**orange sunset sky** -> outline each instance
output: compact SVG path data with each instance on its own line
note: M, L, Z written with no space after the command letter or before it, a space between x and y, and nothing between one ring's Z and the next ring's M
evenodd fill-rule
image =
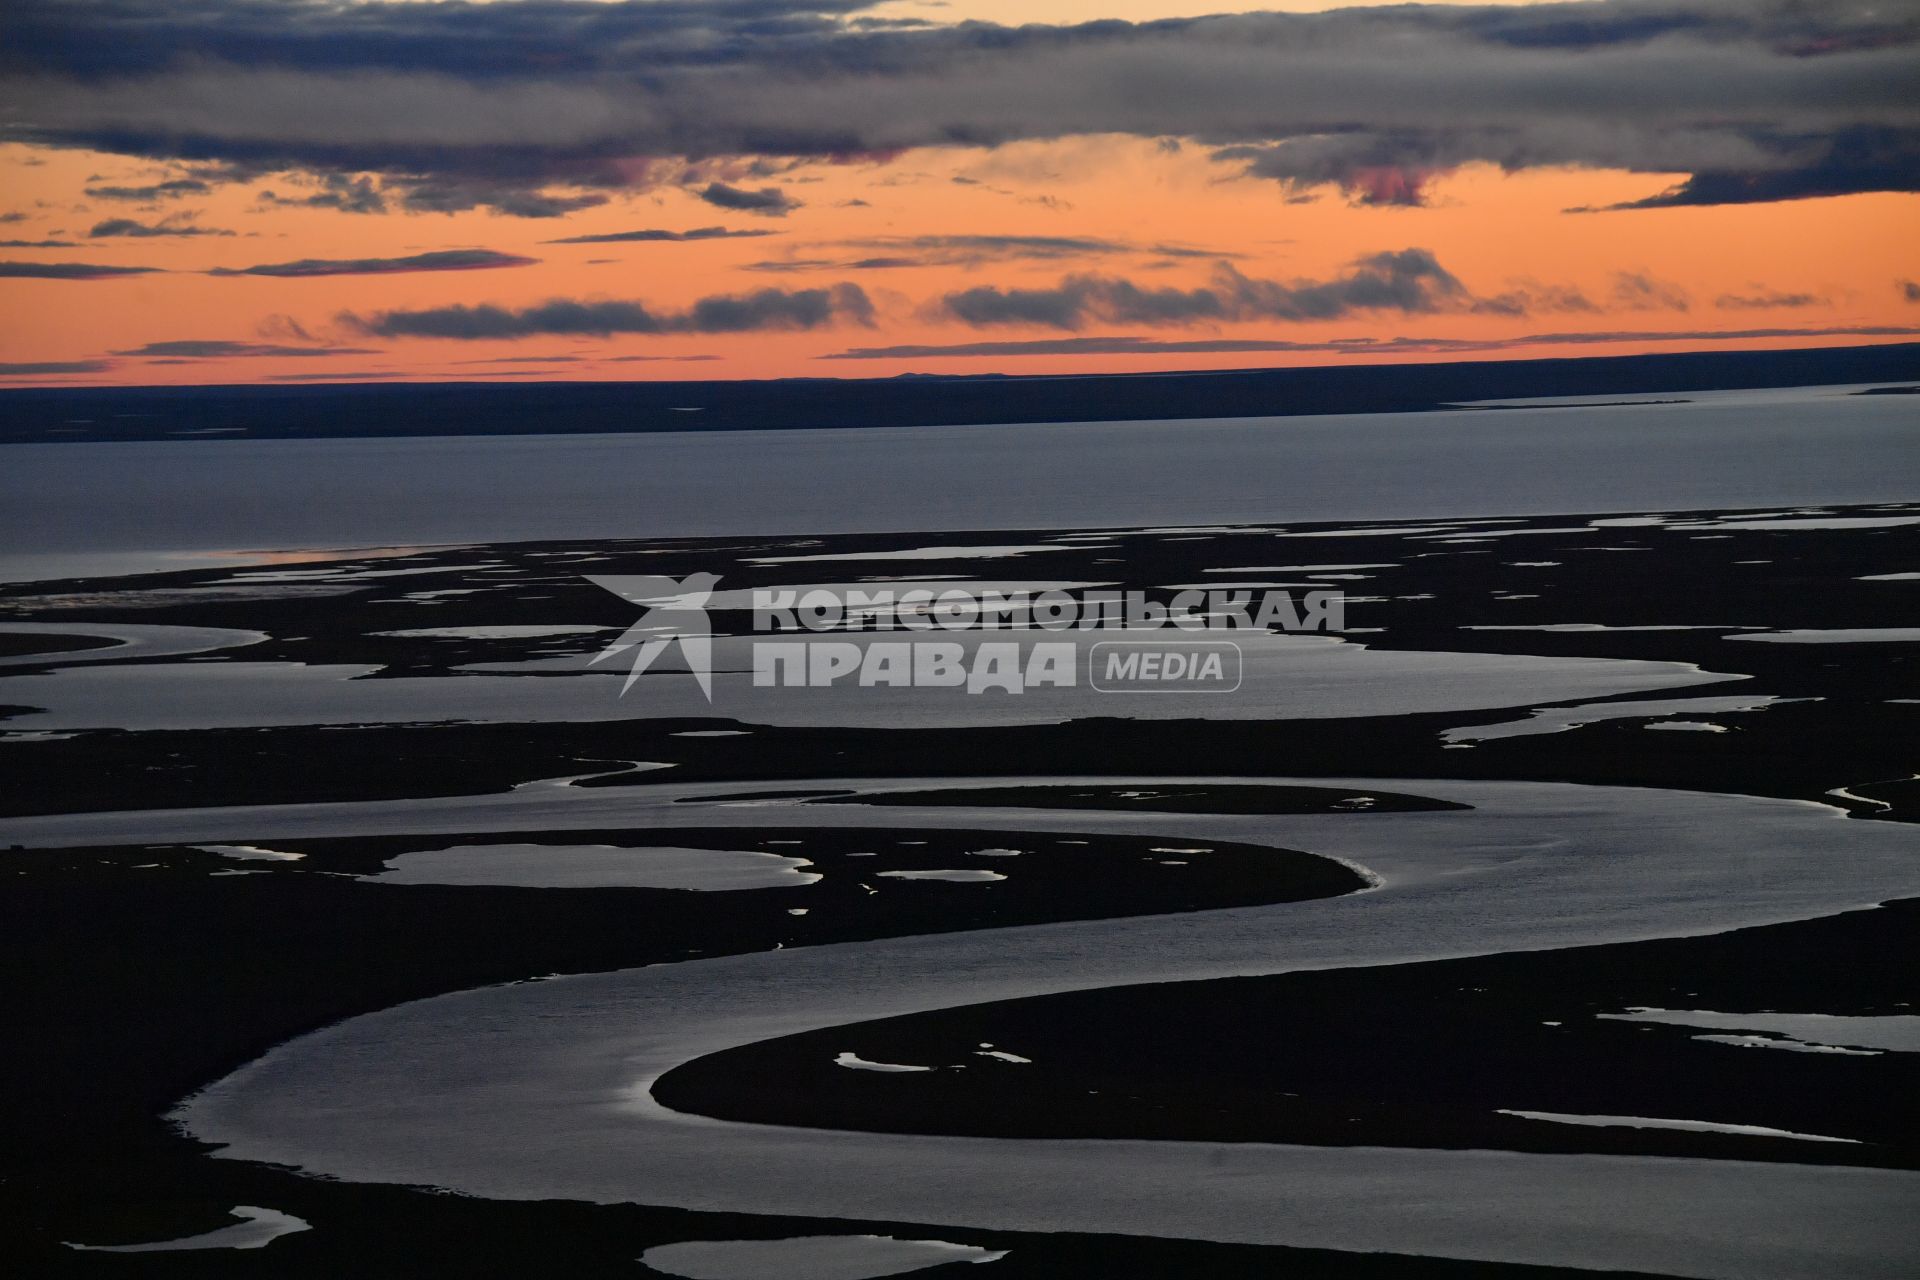
M734 151L725 92L664 132L654 110L553 143L541 131L587 89L619 105L625 65L612 58L586 82L539 64L469 72L456 147L414 119L379 120L379 96L400 83L451 94L446 66L315 64L333 53L264 54L249 68L224 46L162 50L133 70L41 64L16 52L2 81L12 127L1 150L0 382L37 385L405 380L862 377L918 372L1063 373L1851 344L1920 336L1920 215L1915 108L1882 87L1913 71L1913 11L1896 5L1831 14L1832 31L1741 30L1689 45L1690 35L1535 52L1525 41L1449 32L1434 61L1459 48L1464 89L1420 87L1459 112L1367 112L1400 91L1391 75L1318 113L1308 90L1242 120L1247 92L1222 85L1221 120L1195 111L1184 81L1160 88L1145 51L1085 73L1100 89L1007 105L984 58L928 69L928 123L902 124L886 98L903 72L746 67L755 84L777 79L830 120L874 106L843 152L809 140ZM819 48L883 37L917 53L961 23L1141 22L1221 11L1176 0L1033 4L957 0L952 6L802 7ZM1566 127L1515 143L1538 116L1529 103L1596 59L1660 58L1726 68L1726 87L1638 110L1639 89L1597 95ZM1301 45L1324 43L1427 73L1406 32L1282 27L1272 78L1285 83ZM1725 155L1730 182L1783 183L1781 198L1659 201ZM297 5L345 24L426 6ZM713 321L700 303L759 296L765 318ZM755 143L784 110L748 103L738 131ZM1355 157L1302 161L1324 138L1368 140ZM488 159L531 144L548 150L501 180ZM1764 119L1773 75L1795 77L1781 120ZM480 173L544 204L469 194ZM505 1L446 14L453 31L514 7ZM294 77L312 123L268 97ZM582 239L709 228L735 233L707 238ZM553 300L587 307L587 319L549 322ZM1041 83L1055 49L1027 33ZM1842 154L1863 136L1876 148L1869 163ZM1098 45L1058 74L1079 75Z

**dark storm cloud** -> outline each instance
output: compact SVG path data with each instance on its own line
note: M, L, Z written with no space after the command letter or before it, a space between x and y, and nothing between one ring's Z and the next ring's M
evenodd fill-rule
M229 237L236 234L230 230L198 226L185 220L167 219L149 225L127 217L99 221L88 232L89 238L141 238L215 236Z
M161 269L147 267L78 263L42 263L0 262L0 278L56 279L61 280L97 280L156 273Z
M139 74L197 59L236 66L263 65L349 71L422 71L451 76L516 77L549 70L582 71L617 65L639 53L669 64L738 56L732 47L748 40L777 41L809 36L832 37L840 28L834 17L870 7L870 0L645 0L629 4L524 0L497 6L369 4L324 0L9 0L9 51L19 62L89 77Z
M708 334L815 329L843 322L869 326L873 320L873 306L864 291L848 283L827 288L791 291L768 289L737 295L718 295L700 299L684 312L658 311L639 301L554 299L521 309L487 305L381 311L368 316L344 313L342 321L361 332L384 337L419 337L463 340L510 339L558 335L606 337L616 334Z
M169 340L149 343L137 348L112 352L117 356L135 357L173 361L218 358L296 358L380 354L374 349L336 347L301 347L228 340Z
M775 231L756 229L734 229L717 226L710 226L681 231L662 229L644 229L622 232L582 235L549 240L542 242L549 244L593 244L616 243L685 242L733 238L755 238L781 234Z
M1194 288L1144 287L1120 278L1086 275L1065 277L1055 287L1034 289L985 286L946 294L937 307L945 316L972 326L1019 325L1076 329L1093 322L1163 326L1257 320L1307 321L1336 319L1358 312L1388 311L1417 314L1456 310L1489 309L1514 315L1516 304L1507 299L1485 307L1425 249L1414 248L1365 256L1341 274L1328 280L1273 281L1248 277L1226 263L1217 264L1209 284Z
M349 275L381 275L420 272L480 270L533 265L538 259L481 249L436 251L401 257L341 260L309 259L239 268L214 268L207 274L219 276L256 276L282 278L301 278Z
M784 216L800 205L779 188L748 190L717 181L710 183L696 193L700 199L719 208L774 217Z
M670 180L635 172L635 158L886 156L912 146L978 146L1106 132L1197 143L1246 173L1301 190L1332 185L1367 203L1418 203L1432 177L1473 161L1517 169L1565 164L1688 176L1635 208L1920 189L1920 9L1881 0L1616 0L1518 6L1406 6L1012 29L977 23L925 28L853 20L858 0L501 0L488 4L347 3L329 0L11 0L0 97L12 139L195 163L382 177L411 207L444 208L468 198L509 213L518 192L536 212L587 193Z
M77 242L51 239L39 240L29 240L13 239L11 240L0 240L0 248L66 248L79 247Z
M1920 190L1920 129L1878 126L1845 128L1826 138L1810 137L1770 139L1781 151L1801 153L1798 162L1776 168L1702 169L1669 190L1644 199L1613 206L1616 210L1755 203L1843 195L1861 192L1910 192Z
M1035 356L1236 354L1240 353L1308 353L1361 355L1486 352L1545 345L1602 345L1614 343L1664 341L1750 341L1755 339L1846 337L1920 337L1920 326L1844 326L1819 328L1779 328L1720 331L1709 330L1542 333L1490 339L1461 339L1431 336L1338 339L1321 342L1251 339L1208 339L1169 341L1134 335L855 348L815 358L833 360L992 358Z

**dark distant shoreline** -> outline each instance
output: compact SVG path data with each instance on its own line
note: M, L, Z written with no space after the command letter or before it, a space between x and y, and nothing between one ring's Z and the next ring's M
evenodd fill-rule
M1481 399L1660 397L1693 392L1920 380L1920 342L1856 347L1499 361L1103 375L916 375L887 379L790 379L763 381L331 384L108 388L39 387L0 391L0 443L71 441L555 434L1157 420L1431 411Z

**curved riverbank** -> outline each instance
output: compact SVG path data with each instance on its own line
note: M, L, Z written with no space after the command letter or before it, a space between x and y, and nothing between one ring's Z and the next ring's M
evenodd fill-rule
M346 1179L433 1184L505 1200L550 1197L1049 1231L1099 1231L1716 1276L1895 1275L1903 1268L1905 1223L1920 1200L1920 1176L1883 1171L1672 1159L1233 1144L931 1138L725 1124L666 1111L647 1090L665 1070L712 1052L784 1034L950 1005L1101 985L1347 966L1702 933L1833 913L1920 889L1907 831L1848 821L1826 806L1687 793L1532 784L1397 782L1390 786L1474 806L1470 811L1299 817L1179 815L1183 836L1266 839L1361 863L1383 879L1377 891L1311 903L790 950L461 993L362 1017L284 1046L194 1098L179 1113L190 1130L237 1158L281 1162ZM1032 820L1029 813L951 809L885 810L889 823L993 825ZM1151 832L1165 818L1083 812L1077 826ZM858 806L782 806L780 820L846 823ZM830 779L833 788L927 786ZM1159 783L1159 779L1074 779L1075 784Z

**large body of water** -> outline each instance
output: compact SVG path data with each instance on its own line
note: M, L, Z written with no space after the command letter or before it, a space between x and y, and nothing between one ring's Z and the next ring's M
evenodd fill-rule
M1852 395L1847 387L1696 394L1688 403L1479 409L1426 413L1190 421L613 435L39 444L6 446L0 471L0 581L142 571L205 563L192 553L587 538L1096 527L1715 509L1910 500L1920 495L1920 404L1913 397Z

